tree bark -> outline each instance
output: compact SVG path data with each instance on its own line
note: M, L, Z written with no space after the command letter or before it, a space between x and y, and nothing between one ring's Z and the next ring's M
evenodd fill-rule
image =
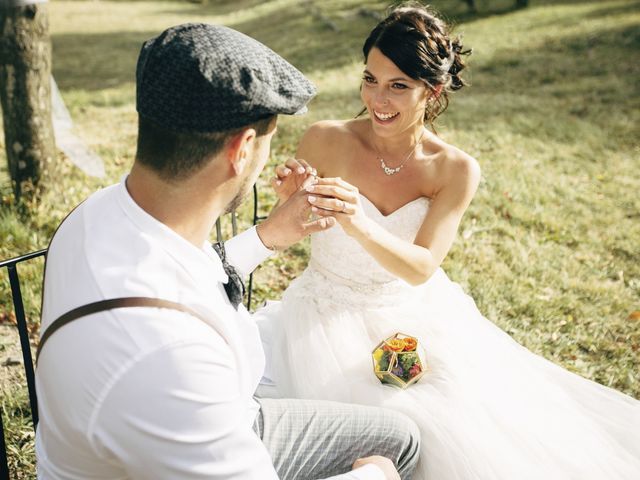
M13 189L16 199L31 199L36 193L36 188L42 185L41 181L54 171L55 147L51 113L51 46L49 34L48 5L43 3L20 6L9 6L11 1L4 3L0 0L0 98L3 115L6 153Z

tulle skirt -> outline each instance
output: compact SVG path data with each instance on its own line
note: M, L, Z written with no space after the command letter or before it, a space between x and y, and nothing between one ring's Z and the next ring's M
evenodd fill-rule
M413 480L606 480L640 480L640 402L619 392L578 376L528 351L481 314L472 299L440 269L425 285L414 287L404 284L400 287L375 291L342 285L311 267L286 290L282 302L271 303L255 314L264 333L269 367L279 396L331 400L381 406L405 413L416 422L422 433L421 459ZM404 390L381 384L372 371L372 350L380 341L398 331L417 337L426 349L427 371L417 383Z

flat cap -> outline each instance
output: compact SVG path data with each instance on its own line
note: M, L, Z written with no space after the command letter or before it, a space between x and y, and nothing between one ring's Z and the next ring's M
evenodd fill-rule
M136 107L139 114L166 129L179 132L219 132L242 127L272 115L305 113L307 102L316 94L316 88L302 73L269 48L254 39L227 27L201 23L190 23L171 27L158 36L144 42L138 60L136 74Z

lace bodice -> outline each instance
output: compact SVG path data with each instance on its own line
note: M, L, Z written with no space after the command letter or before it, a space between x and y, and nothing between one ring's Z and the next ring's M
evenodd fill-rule
M407 290L408 284L394 276L377 263L378 262L339 226L313 235L311 241L311 256L308 267L289 289L295 291L295 296L308 296L312 298L324 297L339 303L343 301L352 306L359 303L370 305L376 297L381 301L388 301L388 295L396 296ZM413 242L428 210L429 200L423 196L406 204L397 210L386 216L381 213L371 201L361 194L363 208L368 216L398 237L409 242Z

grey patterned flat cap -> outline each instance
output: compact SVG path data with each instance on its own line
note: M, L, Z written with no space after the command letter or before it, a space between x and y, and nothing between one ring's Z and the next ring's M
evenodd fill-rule
M315 86L298 70L273 51L259 42L241 33L224 26L196 23L190 23L169 28L160 35L145 42L139 55L136 74L136 108L140 115L169 130L181 132L219 132L241 127L272 115L305 113L307 103L316 93Z

